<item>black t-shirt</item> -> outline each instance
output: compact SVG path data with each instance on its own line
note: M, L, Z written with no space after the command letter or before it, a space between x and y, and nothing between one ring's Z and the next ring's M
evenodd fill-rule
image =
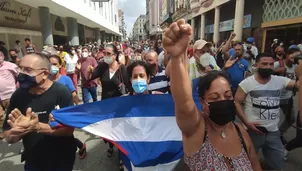
M132 90L130 79L127 72L126 67L123 65L120 66L120 67L115 73L111 79L110 76L109 65L103 62L101 63L99 63L99 64L92 74L91 79L92 80L98 78L100 78L102 85L102 100L114 97L118 97L122 95L119 90L119 86L121 82L122 83L126 86L128 92Z
M40 168L46 168L52 166L56 166L65 165L69 163L72 164L74 163L74 158L76 150L75 140L73 136L58 137L47 135L41 133L31 132L23 138L23 143L25 151L22 155L22 159L34 166ZM13 94L11 98L7 113L9 113L15 108L19 109L24 116L28 107L31 107L33 111L37 114L40 122L44 123L48 123L49 119L49 115L51 111L55 109L56 105L62 108L73 105L73 101L70 90L65 86L58 83L54 82L48 90L42 94L38 95L34 95L25 90L21 89L17 89ZM5 120L3 127L4 130L8 130L11 128L7 123L7 114Z

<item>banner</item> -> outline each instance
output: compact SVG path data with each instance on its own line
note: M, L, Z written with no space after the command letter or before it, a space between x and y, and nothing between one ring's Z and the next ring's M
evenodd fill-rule
M230 31L232 31L234 28L234 19L230 20L228 20L220 22L219 28L219 32ZM252 16L250 13L249 15L245 15L244 18L243 24L243 28L247 28L251 27L251 24ZM214 26L213 24L211 25L206 26L205 31L205 33L214 33Z

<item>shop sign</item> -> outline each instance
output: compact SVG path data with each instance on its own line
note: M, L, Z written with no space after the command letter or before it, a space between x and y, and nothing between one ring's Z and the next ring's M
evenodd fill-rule
M38 10L29 6L13 1L9 0L8 0L0 0L0 21L1 25L9 27L24 28L26 28L26 26L33 28L39 28L40 25L39 16Z
M221 22L220 23L219 28L219 32L230 31L234 29L234 19L230 20L228 20ZM249 15L244 16L243 28L247 28L251 27L251 21L252 17L250 13ZM207 25L205 29L205 33L213 33L214 31L214 25Z
M229 2L231 0L192 0L191 3L190 7L191 7L192 12L192 16L195 17L199 15L207 12L215 8L216 7L220 6L225 3Z

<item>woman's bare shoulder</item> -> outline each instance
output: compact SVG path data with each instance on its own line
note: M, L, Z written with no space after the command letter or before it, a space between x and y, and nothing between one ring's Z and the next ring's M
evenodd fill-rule
M164 93L157 91L152 91L152 94L164 94Z

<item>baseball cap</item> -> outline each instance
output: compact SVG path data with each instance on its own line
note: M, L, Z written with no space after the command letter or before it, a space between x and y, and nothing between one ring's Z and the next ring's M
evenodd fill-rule
M198 40L194 43L193 48L194 52L197 48L199 50L203 48L203 47L207 45L208 46L212 46L212 44L202 39Z
M247 40L248 43L254 43L255 41L256 40L252 37L249 37Z

